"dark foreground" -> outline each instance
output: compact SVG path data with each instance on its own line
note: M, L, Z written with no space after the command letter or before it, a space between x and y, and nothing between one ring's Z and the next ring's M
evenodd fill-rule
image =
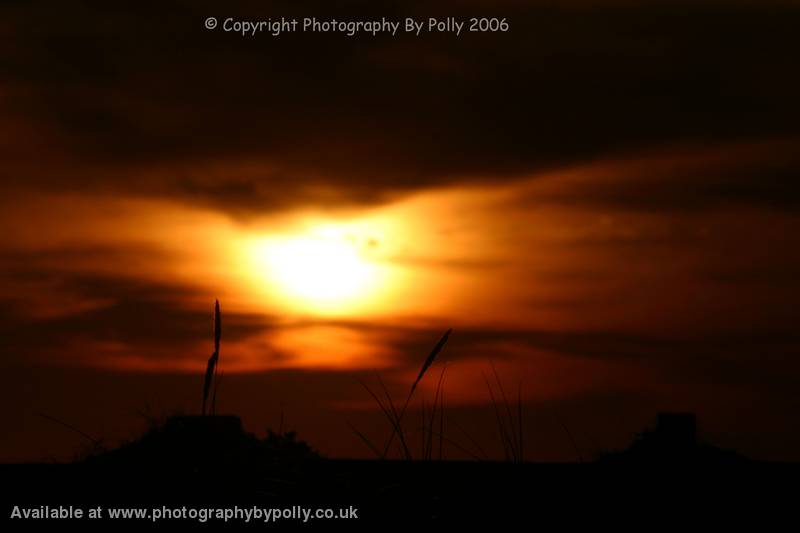
M276 508L292 510L296 505L305 508L357 509L357 519L311 520L319 525L400 524L426 522L502 522L517 519L531 524L554 518L561 524L635 523L644 519L656 523L690 521L726 522L742 520L772 521L783 518L797 524L799 465L753 463L692 468L603 464L525 465L449 462L417 463L354 461L320 461L313 472L290 479L263 477L185 475L179 478L148 471L88 468L80 465L11 465L0 467L3 487L3 515L8 521L15 507L74 506L88 512L88 508L104 507L104 521L109 523L108 510L113 507L170 508ZM135 522L167 528L201 522L197 519L161 518L155 523L151 515ZM12 519L17 524L65 526L64 520ZM265 527L264 519L246 524L243 517L230 517L228 525ZM302 525L302 520L288 518L277 521L283 525ZM74 520L83 524L90 520L86 516ZM224 522L210 517L209 523Z
M12 527L5 530L101 526L107 531L127 523L142 528L178 529L217 526L273 529L277 526L354 528L367 525L372 530L429 523L512 524L515 529L530 530L580 525L592 528L630 526L645 531L668 523L679 528L750 524L760 530L769 524L797 525L800 485L800 464L762 463L694 446L677 453L655 453L641 446L598 462L578 464L525 464L474 462L345 461L320 459L304 444L283 436L259 440L242 432L237 419L219 417L215 419L179 418L124 447L77 463L60 465L1 465L3 520ZM140 518L111 518L112 512L138 512L144 513ZM313 516L318 512L347 517L329 518ZM52 518L34 518L44 513Z

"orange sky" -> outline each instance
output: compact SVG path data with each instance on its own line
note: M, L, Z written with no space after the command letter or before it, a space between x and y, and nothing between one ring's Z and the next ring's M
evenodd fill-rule
M519 383L533 423L548 426L534 457L569 458L550 422L558 412L586 431L586 448L619 447L659 409L696 410L720 443L765 457L789 457L799 437L790 377L798 374L797 306L800 268L797 177L800 130L791 17L797 9L783 2L784 17L754 5L706 2L685 12L621 2L606 10L580 1L561 11L533 3L503 4L518 30L505 35L361 40L315 36L249 40L207 32L197 23L211 6L176 3L141 34L142 11L62 13L76 25L24 25L43 8L3 7L6 70L0 88L0 155L4 160L0 206L3 354L0 366L15 383L1 394L17 405L0 458L62 456L77 444L35 416L43 411L125 437L135 425L129 412L153 400L165 412L196 409L196 385L211 349L211 310L215 297L222 301L224 403L261 431L282 404L311 441L334 455L364 454L350 434L330 437L352 417L375 435L383 429L358 381L378 369L401 398L428 350L449 326L455 332L441 358L448 363L447 403L465 418L489 406L482 375L493 363L512 391ZM420 394L433 395L434 379L423 381ZM729 25L709 27L721 9ZM426 5L411 3L409 13L426 12Z

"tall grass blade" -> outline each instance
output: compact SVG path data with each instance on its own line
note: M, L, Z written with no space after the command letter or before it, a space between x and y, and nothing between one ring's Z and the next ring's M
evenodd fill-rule
M440 462L443 458L443 450L444 428L444 392L443 390L440 399L440 416L439 439L439 455L438 459Z
M410 451L407 445L401 423L400 417L396 409L390 394L389 395L388 389L379 374L376 372L377 378L386 398L391 413L395 420L395 427L399 437L402 449L406 459L411 459Z
M417 377L412 385L408 395L398 417L398 426L401 421L417 386L424 376L429 367L433 364L434 360L443 348L453 330L450 328L445 333L441 339L436 344L425 360ZM384 450L384 455L387 453L393 441L395 434L392 432Z
M36 413L41 417L64 427L78 434L89 441L90 441L94 448L98 448L102 445L102 440L94 438L85 432L74 426L68 423L49 415L42 413Z
M429 418L428 439L428 445L426 450L425 459L430 460L432 459L433 444L433 430L436 417L437 407L441 400L441 395L443 382L447 366L444 365L440 374L435 394L431 413Z
M481 455L484 460L488 460L489 458L488 454L485 451L469 433L453 418L448 416L447 419L448 423L456 427L470 442ZM471 456L476 457L476 455L470 453Z
M378 458L382 458L381 454L377 447L362 433L351 423L348 421L346 422L351 429L367 446Z
M421 401L422 425L422 443L421 454L420 456L424 458L427 447L427 442L426 437L427 433L426 431L427 427L426 420L426 404L424 394Z
M214 352L208 360L204 381L203 389L202 408L201 412L204 416L206 413L206 406L211 386L214 378L218 357L218 352Z
M461 445L457 442L435 431L434 435L442 439L455 448L459 450L467 455L473 459L477 460L482 462L486 460L486 459L479 456L470 450Z
M583 455L575 439L574 438L572 433L564 422L558 417L559 424L560 424L567 435L571 443L580 463L583 463Z
M509 439L505 427L502 416L489 380L485 373L482 371L482 375L486 384L494 410L498 428L498 432L504 451L504 455L507 461L511 458L509 443L508 444Z
M523 425L521 391L521 382L519 382L518 385L517 411L518 425L518 432L519 446L518 444L520 462L524 462L523 433Z
M221 335L221 315L219 302L216 298L214 312L214 351L208 361L207 367L204 380L202 405L201 410L201 414L205 415L207 403L212 386L216 387L216 374L218 365ZM216 390L211 402L215 401L216 395Z
M436 357L442 350L452 332L452 327L445 332L445 333L441 339L439 340L425 360L416 379L412 385L410 395L409 393L409 398L417 386L424 376L429 367L432 365Z
M215 300L214 323L214 352L219 353L221 337L221 316L219 300Z
M508 419L508 439L511 452L515 461L519 460L519 453L517 449L518 439L515 433L515 429L514 418L512 414L511 408L503 386L493 362L489 362L496 382L501 395Z
M216 403L218 392L224 373L218 372L214 381L214 385L212 394L211 407L211 412L212 416L216 416Z
M364 382L359 379L359 383L363 386L380 408L381 410L389 421L393 428L393 434L398 432L398 422L390 410L370 388ZM381 458L385 458L388 453L388 449L379 455Z

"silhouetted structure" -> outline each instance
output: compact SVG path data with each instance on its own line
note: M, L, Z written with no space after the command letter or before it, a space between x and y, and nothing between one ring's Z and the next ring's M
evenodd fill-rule
M683 450L693 448L697 443L697 438L696 417L694 413L684 412L678 413L658 413L657 418L656 429L652 433L652 437L660 446L674 450Z
M739 460L744 459L734 452L718 448L698 441L696 414L689 412L666 412L657 414L655 428L646 430L639 434L625 451L607 454L601 457L600 460L632 460L652 462L656 463L707 462Z

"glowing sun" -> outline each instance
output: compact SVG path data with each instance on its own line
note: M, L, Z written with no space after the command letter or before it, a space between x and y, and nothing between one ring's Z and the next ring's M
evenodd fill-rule
M377 266L367 258L365 252L355 239L328 228L321 228L308 234L260 239L253 248L261 274L270 287L279 291L286 300L314 310L345 310L369 297L374 288L377 274Z

